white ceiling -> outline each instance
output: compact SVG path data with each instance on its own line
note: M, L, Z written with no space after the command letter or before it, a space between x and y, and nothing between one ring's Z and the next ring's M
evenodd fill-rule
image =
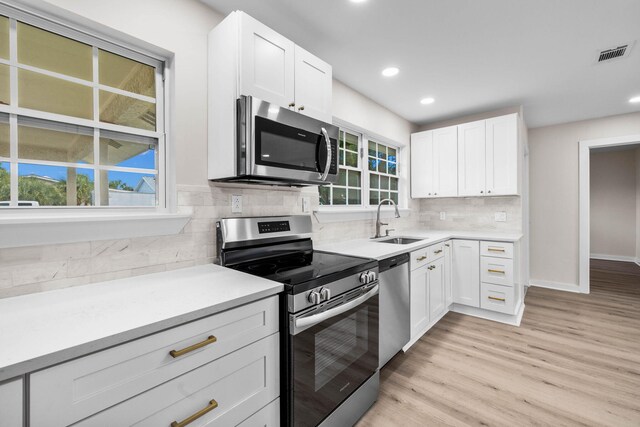
M201 0L225 15L234 10L243 10L331 64L334 77L412 122L422 124L514 105L523 105L528 126L535 127L637 111L640 105L627 103L630 97L640 95L640 43L636 44L629 57L612 63L596 64L597 51L634 40L640 41L640 0L371 0L357 4L347 0ZM394 78L383 78L380 71L387 66L397 66L401 72ZM437 102L426 106L420 104L419 99L433 96Z

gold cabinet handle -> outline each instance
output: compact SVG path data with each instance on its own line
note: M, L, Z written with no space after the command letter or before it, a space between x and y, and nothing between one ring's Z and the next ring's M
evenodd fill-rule
M505 298L501 298L490 296L488 296L488 299L498 301L504 302L505 300Z
M500 252L504 253L505 251L505 249L503 248L496 248L488 247L487 250L489 251L496 252Z
M180 422L174 421L170 424L170 427L184 427L206 414L211 411L218 407L218 403L212 399L206 407L192 415Z
M422 256L420 257L419 257L415 260L419 261L422 261L428 258L426 257L428 256Z
M445 247L450 247L450 245L448 244L444 244Z
M434 254L438 254L443 252L443 250L441 249L434 251Z
M493 273L505 274L505 271L504 270L488 269L488 272Z
M181 350L173 350L168 353L174 358L176 358L193 351L208 345L216 342L217 340L216 336L211 335L205 340L185 348Z

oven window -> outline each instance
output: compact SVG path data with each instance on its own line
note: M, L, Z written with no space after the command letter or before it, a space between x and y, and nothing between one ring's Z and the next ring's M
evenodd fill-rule
M318 333L315 337L315 391L319 390L329 382L343 372L354 362L364 356L368 349L368 330L366 326L369 313L368 307L336 322L333 326Z

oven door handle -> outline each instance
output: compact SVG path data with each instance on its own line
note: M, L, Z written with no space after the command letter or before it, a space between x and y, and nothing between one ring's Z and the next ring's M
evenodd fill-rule
M379 286L375 285L372 289L365 294L350 301L324 312L306 317L295 319L294 324L296 331L310 327L320 323L330 318L346 312L359 305L365 302L372 297L378 294Z
M329 173L332 161L332 153L331 142L328 133L324 127L322 126L321 131L324 137L326 145L327 157L325 167L323 172L321 176L321 181L326 181L327 177Z

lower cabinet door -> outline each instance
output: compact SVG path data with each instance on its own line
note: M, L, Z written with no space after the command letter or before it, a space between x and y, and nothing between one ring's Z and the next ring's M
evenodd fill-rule
M410 308L411 330L411 337L413 338L422 332L429 325L429 297L428 280L429 274L428 265L425 265L411 272L410 289Z
M444 246L445 253L444 259L445 267L444 265L445 285L445 306L448 307L453 303L452 275L452 241L447 241Z
M278 398L238 425L238 427L278 427L280 424L280 400Z
M453 302L459 304L475 307L480 307L480 270L479 241L461 240L453 240Z
M445 304L446 296L445 285L444 256L432 262L427 268L428 269L429 305L429 317L430 321L433 321L443 313L445 309Z
M76 426L159 426L184 425L190 419L194 426L235 426L247 420L247 414L255 414L279 396L279 337L276 333L150 390L73 425Z
M23 427L23 382L22 377L2 384L0 384L0 426L5 427Z

